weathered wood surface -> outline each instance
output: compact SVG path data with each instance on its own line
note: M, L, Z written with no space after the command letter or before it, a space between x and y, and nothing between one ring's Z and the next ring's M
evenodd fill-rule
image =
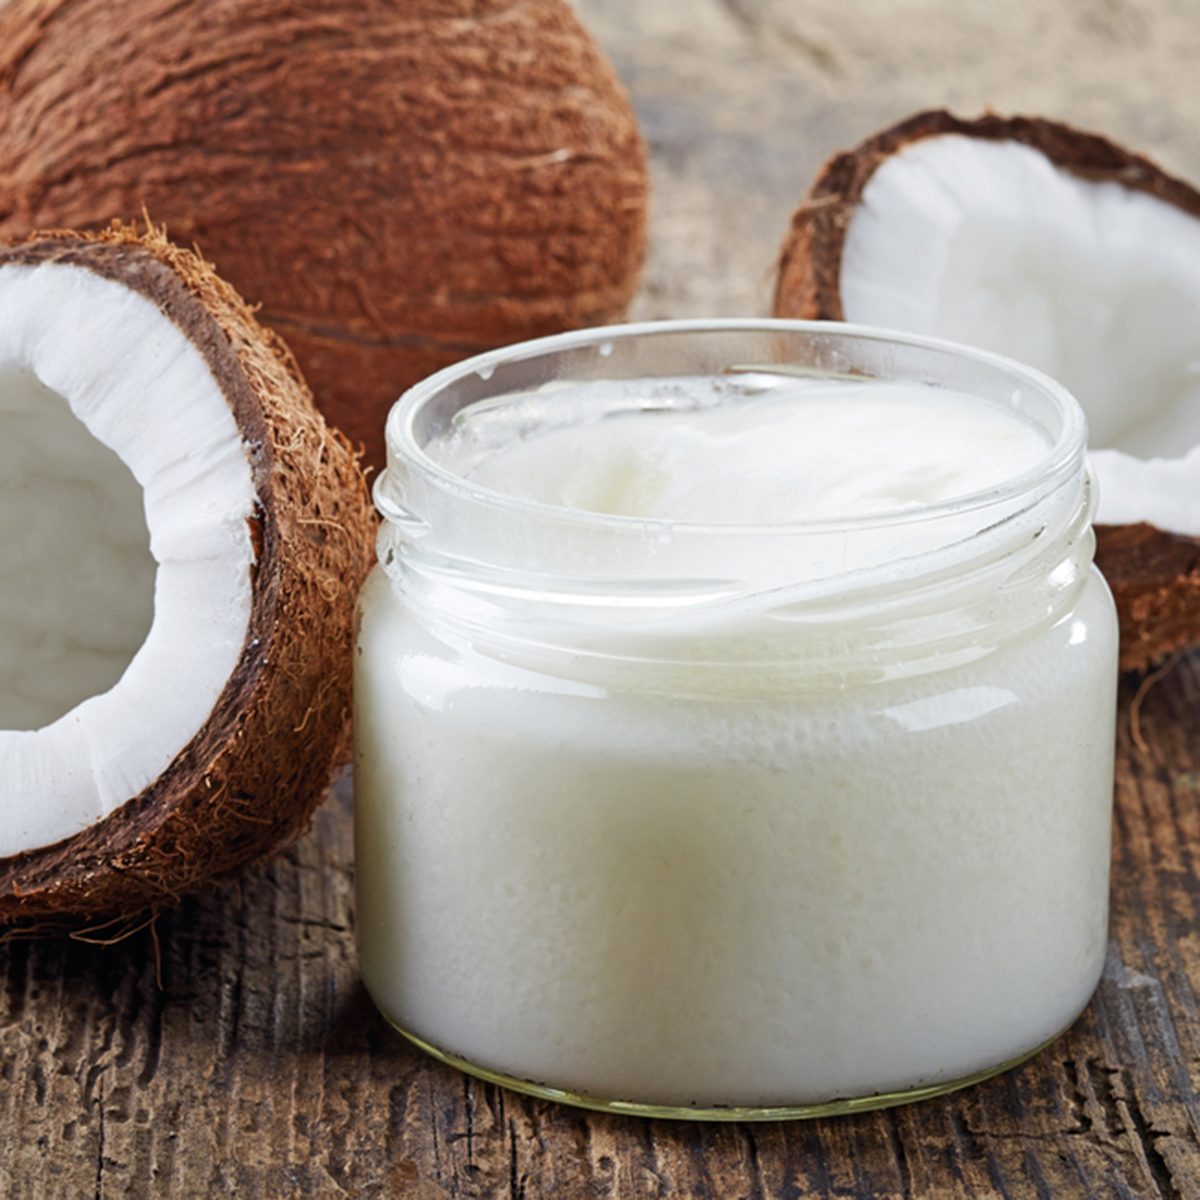
M0 1197L482 1197L560 1200L647 1197L759 1198L840 1197L1200 1197L1200 866L1200 655L1191 656L1147 693L1136 742L1131 733L1132 683L1124 688L1120 733L1111 944L1106 974L1091 1008L1071 1033L1024 1068L960 1094L908 1108L838 1120L758 1126L696 1126L589 1115L505 1093L424 1059L384 1028L357 981L354 962L349 788L343 784L305 841L270 869L197 899L115 947L45 939L0 946ZM1167 166L1200 176L1200 92L1193 80L1200 33L1188 7L1165 0L1072 0L1064 5L792 0L588 0L580 5L633 88L652 146L656 196L651 260L637 316L764 311L773 254L790 210L823 156L909 110L929 103L1037 109L1098 126L1164 156Z
M43 1197L502 1197L555 1200L679 1196L721 1200L805 1197L1200 1197L1200 1015L1200 763L1200 654L1154 686L1141 706L1140 750L1130 734L1131 686L1122 699L1111 939L1106 973L1093 1004L1073 1031L1022 1069L955 1095L888 1112L807 1123L707 1126L592 1115L509 1094L426 1059L383 1026L356 978L352 940L350 802L346 786L322 812L311 837L268 870L160 917L161 985L156 976L155 940L149 929L111 948L43 939L0 947L0 1105L0 1194L15 1200Z

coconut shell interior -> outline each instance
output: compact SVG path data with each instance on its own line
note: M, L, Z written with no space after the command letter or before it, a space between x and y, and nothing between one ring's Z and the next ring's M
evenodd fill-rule
M1089 181L1110 181L1157 198L1200 219L1200 193L1183 181L1172 177L1147 158L1127 150L1102 136L1038 117L1003 117L992 114L966 120L943 110L930 110L913 116L832 157L822 168L796 213L781 248L773 308L776 316L810 319L846 320L839 280L847 232L867 184L882 162L920 139L952 134L995 141L1015 141L1039 151L1057 167ZM1142 671L1178 651L1200 643L1200 540L1145 524L1097 527L1097 562L1111 586L1121 619L1121 669Z
M93 271L148 297L196 346L230 403L250 463L257 501L251 532L257 553L249 630L237 665L204 726L153 785L94 825L63 841L0 861L0 921L35 925L115 917L174 902L211 879L231 874L287 844L302 832L347 752L355 597L372 558L373 517L361 472L346 440L323 422L288 350L258 324L247 304L196 255L173 246L159 230L142 235L119 227L99 235L55 234L41 236L0 252L0 271L7 264L62 263ZM53 803L53 797L29 796L27 803ZM163 680L163 688L185 686L185 681Z

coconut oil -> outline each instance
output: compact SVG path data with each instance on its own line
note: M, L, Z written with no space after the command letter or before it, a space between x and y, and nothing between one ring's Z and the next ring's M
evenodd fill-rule
M704 1117L801 1115L896 1101L961 1085L1028 1055L1067 1026L1087 1002L1101 971L1106 933L1116 649L1112 602L1093 567L1082 416L1061 388L1010 363L920 340L795 323L719 323L570 334L453 368L411 392L390 418L389 468L379 486L381 563L363 593L356 687L356 852L359 958L368 989L387 1018L421 1045L467 1069L527 1090L601 1107Z

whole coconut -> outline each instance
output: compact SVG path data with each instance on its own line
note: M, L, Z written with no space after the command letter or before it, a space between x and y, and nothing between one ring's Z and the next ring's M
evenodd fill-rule
M487 347L617 317L633 294L644 253L647 187L644 148L630 104L614 72L563 0L129 0L13 0L0 6L0 237L50 226L93 228L148 213L178 241L193 242L247 298L262 305L259 317L286 337L327 416L380 462L385 410L406 386L443 365Z

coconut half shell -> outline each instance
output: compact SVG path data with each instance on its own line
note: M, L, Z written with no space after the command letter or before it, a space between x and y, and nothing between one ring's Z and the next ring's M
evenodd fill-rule
M179 568L203 597L206 565L237 545L247 612L233 623L241 643L158 648L168 659L176 650L200 664L227 653L233 665L183 744L159 747L169 757L162 770L127 795L108 784L108 813L70 818L78 828L46 845L46 830L66 828L57 818L68 783L52 786L26 766L47 729L1 732L6 809L45 815L40 834L10 820L6 838L34 842L0 859L0 922L38 925L115 917L161 906L275 851L303 831L347 750L354 603L371 557L373 522L362 475L345 440L324 424L287 348L258 325L246 303L198 257L169 243L161 232L118 228L93 236L70 233L43 234L0 252L0 303L10 288L39 286L69 306L76 291L89 297L87 308L119 340L129 322L147 321L145 329L130 330L131 344L146 346L163 393L123 395L121 378L96 381L96 429L117 430L108 440L137 445L144 462L161 455L165 477L200 480L208 498L190 497L183 482L168 490L147 483L146 508L172 508L182 555L195 547L196 561ZM193 684L191 675L148 675L136 657L109 695L136 687L137 728L109 741L97 740L76 773L123 779L119 755L159 737L160 714L174 710ZM163 430L185 429L184 393L164 383L178 368L205 394L222 398L236 428L229 464L197 460L202 448L122 426L138 403L163 411ZM228 468L248 481L245 516L215 530L205 513L223 502L210 483ZM106 696L68 710L52 727L69 735ZM199 611L185 621L199 631L224 615ZM75 353L68 339L59 351L36 348L46 363ZM155 624L169 596L160 562ZM151 546L162 540L151 519Z
M1092 424L1093 461L1112 454L1103 431L1117 428L1159 385L1146 369L1125 369L1135 355L1179 359L1181 378L1191 372L1199 339L1191 319L1199 294L1189 277L1200 278L1200 267L1186 262L1143 270L1130 292L1138 304L1148 296L1169 310L1160 327L1129 312L1094 316L1095 293L1121 294L1111 280L1088 277L1123 256L1134 262L1169 250L1186 259L1184 242L1200 230L1200 193L1147 159L1099 135L1041 118L987 115L967 120L939 110L918 113L827 161L795 214L781 250L774 304L776 316L874 323L976 343L1047 369L1076 393ZM1200 545L1192 496L1200 494L1200 458L1188 454L1198 444L1197 403L1189 401L1191 414L1175 415L1161 449L1143 440L1113 471L1123 495L1114 519L1097 524L1097 561L1114 593L1121 621L1121 666L1139 670L1200 641ZM912 277L934 281L959 252L953 239L981 213L993 222L988 229L1010 261L1002 268L1009 283L1022 271L1021 252L1028 253L1027 274L1012 305L1029 313L1045 302L1047 320L1073 322L1080 349L1071 362L1041 346L1035 311L1025 327L1002 330L1004 306L998 301L988 309L993 322L971 331L953 306L912 300L891 280L891 299L871 300L872 281L852 280L864 256L857 221L865 212L875 229L874 256L912 265ZM885 165L920 216L888 229ZM1106 399L1081 363L1086 357L1128 384L1120 394ZM1081 248L1074 260L1055 258L1073 235L1071 224L1094 224L1096 240ZM1008 188L1009 167L991 146L1020 147L1010 165L1022 177L1004 202L988 198ZM1024 251L1011 227L1022 222L1045 229L1041 243ZM941 146L961 156L962 170L926 170ZM1146 219L1145 235L1118 211L1131 205ZM915 148L922 160L901 179L893 164L916 162ZM964 150L963 138L990 148L982 154ZM1112 497L1101 469L1101 498ZM1151 519L1138 519L1149 496ZM1060 193L1063 214L1050 215ZM1178 328L1172 344L1170 321Z

